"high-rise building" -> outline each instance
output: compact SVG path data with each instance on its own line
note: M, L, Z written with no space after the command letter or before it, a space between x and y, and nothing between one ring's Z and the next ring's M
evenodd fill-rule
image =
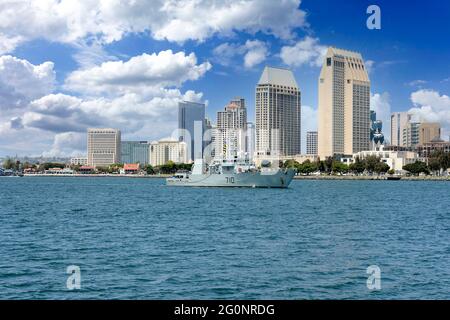
M119 129L101 128L90 128L87 132L87 151L88 165L93 167L108 166L112 164L121 162L121 133Z
M418 122L408 122L403 130L402 139L402 144L401 146L405 147L409 147L409 148L417 146L419 143L419 133L420 123Z
M362 57L360 53L329 47L321 71L319 79L318 116L318 156L323 159L337 154L350 155L365 150L369 150L370 122L369 114L370 108L370 81Z
M122 163L133 164L138 164L145 165L150 163L149 154L149 143L146 141L122 141L121 146L121 159Z
M215 140L216 144L215 155L223 158L237 156L241 157L245 155L246 149L246 137L247 117L247 113L245 105L245 100L242 98L235 98L225 107L225 111L221 111L217 112L217 127Z
M301 153L301 94L296 81L292 72L287 69L268 67L266 66L256 87L256 153L260 156L268 155L281 156L289 156Z
M430 123L424 122L420 124L419 129L419 144L422 145L441 138L441 127L439 123Z
M251 122L247 122L246 144L246 149L247 157L252 160L255 155L256 141L256 131L255 124Z
M391 138L390 136L391 142L390 140L391 145L396 146L406 146L404 145L403 144L403 133L406 128L411 120L411 115L406 112L396 112L391 114Z
M158 166L166 164L168 161L172 161L176 163L185 163L188 161L187 146L186 142L181 142L174 139L161 139L163 140L152 142L150 145L150 150L151 166Z
M179 141L186 142L188 150L188 156L190 161L197 159L201 159L203 156L203 149L205 145L203 138L205 130L205 104L184 101L179 103L178 110L178 127L181 131L179 135Z
M317 155L318 149L318 135L317 131L308 131L306 134L306 154L311 155Z

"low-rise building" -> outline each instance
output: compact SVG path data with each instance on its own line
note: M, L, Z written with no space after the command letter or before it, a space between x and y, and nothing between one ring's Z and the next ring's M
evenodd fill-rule
M124 164L124 167L120 171L121 174L135 174L139 173L140 167L139 169L139 164Z
M418 154L422 157L428 158L433 152L437 151L441 151L445 153L450 153L450 142L447 142L440 139L435 139L431 141L422 145L419 145L417 148Z
M397 173L404 173L403 166L413 163L417 161L421 161L426 162L426 158L420 157L418 153L410 151L390 151L384 150L383 146L382 146L376 150L365 151L361 151L355 154L350 158L342 158L341 161L349 165L355 162L356 158L363 159L369 156L374 156L378 157Z

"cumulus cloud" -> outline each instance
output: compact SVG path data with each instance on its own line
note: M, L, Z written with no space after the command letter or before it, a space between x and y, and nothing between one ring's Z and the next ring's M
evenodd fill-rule
M381 120L383 124L383 128L382 130L384 134L385 138L390 140L390 120L391 110L390 97L389 93L385 92L381 94L379 93L371 94L370 100L371 110L375 111L377 116L377 120Z
M47 157L69 157L85 155L86 153L86 135L81 133L73 132L63 132L65 133L56 134L52 145L51 149L42 153L42 156Z
M93 36L103 43L109 43L122 39L126 34L148 32L154 39L181 42L188 40L202 41L216 34L231 35L238 31L250 33L262 32L284 39L293 38L293 29L306 25L305 12L299 9L300 0L285 0L281 1L263 0L225 0L221 1L211 0L136 0L132 1L110 0L81 0L77 1L67 0L48 0L36 1L13 0L0 2L0 43L0 51L11 52L19 43L38 38L67 43L71 43L87 37Z
M298 67L307 64L311 66L321 66L323 62L324 56L326 55L327 47L320 44L318 38L313 38L308 36L291 46L282 46L280 53L280 57L284 63L290 66L294 67Z
M9 109L25 106L30 100L40 97L49 93L54 89L55 77L54 64L51 62L45 62L39 65L34 65L26 60L16 58L16 57L6 55L0 57L0 110L4 112Z
M226 42L216 47L213 51L214 56L214 60L220 64L226 66L236 65L236 57L242 57L243 61L244 68L251 68L265 61L269 53L268 45L264 42L259 40L247 40L244 44L230 43Z
M437 122L441 124L443 135L447 137L450 133L450 96L443 94L442 96L438 91L427 89L422 89L412 93L410 98L414 106L409 111L413 116L416 121L427 122Z
M134 57L127 61L111 61L105 62L100 65L91 68L78 70L71 73L67 78L65 83L67 88L73 91L97 94L102 93L120 94L131 92L139 92L157 89L163 87L173 86L180 87L185 81L192 80L196 80L203 76L212 66L208 61L197 65L197 59L194 53L187 55L183 52L174 53L170 50L149 54L144 54Z

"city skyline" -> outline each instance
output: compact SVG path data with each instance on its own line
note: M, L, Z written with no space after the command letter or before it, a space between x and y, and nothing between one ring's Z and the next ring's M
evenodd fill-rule
M450 67L445 62L450 50L450 46L445 40L445 25L450 11L448 3L435 2L426 7L415 1L406 5L385 1L377 1L382 13L382 30L369 30L366 26L368 0L356 4L328 1L287 1L278 6L274 1L248 1L241 2L230 1L216 6L217 11L224 12L232 6L238 10L243 3L252 6L244 20L232 15L224 25L209 23L207 19L188 20L163 10L161 16L152 23L150 19L160 4L136 1L123 16L124 7L113 8L107 19L92 19L90 25L76 19L71 27L65 24L70 15L55 17L48 13L54 9L64 13L67 3L50 2L51 8L43 8L37 1L31 10L21 9L21 3L13 4L21 15L2 19L8 23L1 26L0 65L0 156L70 156L83 153L86 147L84 134L88 127L112 127L121 129L124 140L158 140L169 135L176 127L176 108L179 101L186 100L207 102L207 115L211 120L232 96L242 96L247 102L250 122L254 119L254 86L264 65L290 67L302 91L302 153L306 150L306 131L317 131L317 80L324 51L329 45L362 52L371 80L371 106L383 121L386 135L390 132L390 112L411 111L423 121L441 122L443 137L449 137L450 120L446 112L450 106ZM201 1L191 8L191 14L204 17L211 3ZM72 9L76 12L105 12L81 0ZM177 17L183 24L185 32L176 33L171 27ZM435 18L431 20L420 19L432 12ZM41 20L33 18L40 13ZM25 26L23 21L32 21Z

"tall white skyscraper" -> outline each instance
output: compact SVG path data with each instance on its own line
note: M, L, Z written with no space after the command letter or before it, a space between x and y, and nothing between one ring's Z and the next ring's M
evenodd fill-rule
M90 128L87 132L87 151L88 165L95 167L108 166L112 164L121 162L121 133L119 129L101 128Z
M391 142L390 140L391 145L396 146L406 146L403 142L403 133L405 129L407 129L408 124L410 123L411 119L412 116L406 112L396 112L391 114L391 138L390 136Z
M217 112L217 127L215 140L216 146L215 155L222 158L230 156L231 157L235 156L244 157L246 150L246 140L247 118L247 113L245 105L245 100L241 98L235 98L225 107L225 111L221 111Z
M319 79L318 136L318 154L321 159L338 154L350 155L365 150L369 150L370 124L370 82L361 53L329 47L321 71Z
M281 68L265 67L256 88L256 152L258 156L271 155L289 156L301 153L301 94L293 74L290 70Z
M248 158L252 160L255 155L256 143L256 131L255 124L251 122L247 122L246 142L246 150Z
M188 156L190 161L194 161L196 159L201 159L203 156L203 149L205 145L203 138L205 130L205 104L184 101L179 103L178 110L178 127L181 131L179 137L180 141L186 142L188 150Z
M311 155L317 155L317 149L318 145L317 140L318 142L318 136L317 131L308 131L306 134L306 154Z

